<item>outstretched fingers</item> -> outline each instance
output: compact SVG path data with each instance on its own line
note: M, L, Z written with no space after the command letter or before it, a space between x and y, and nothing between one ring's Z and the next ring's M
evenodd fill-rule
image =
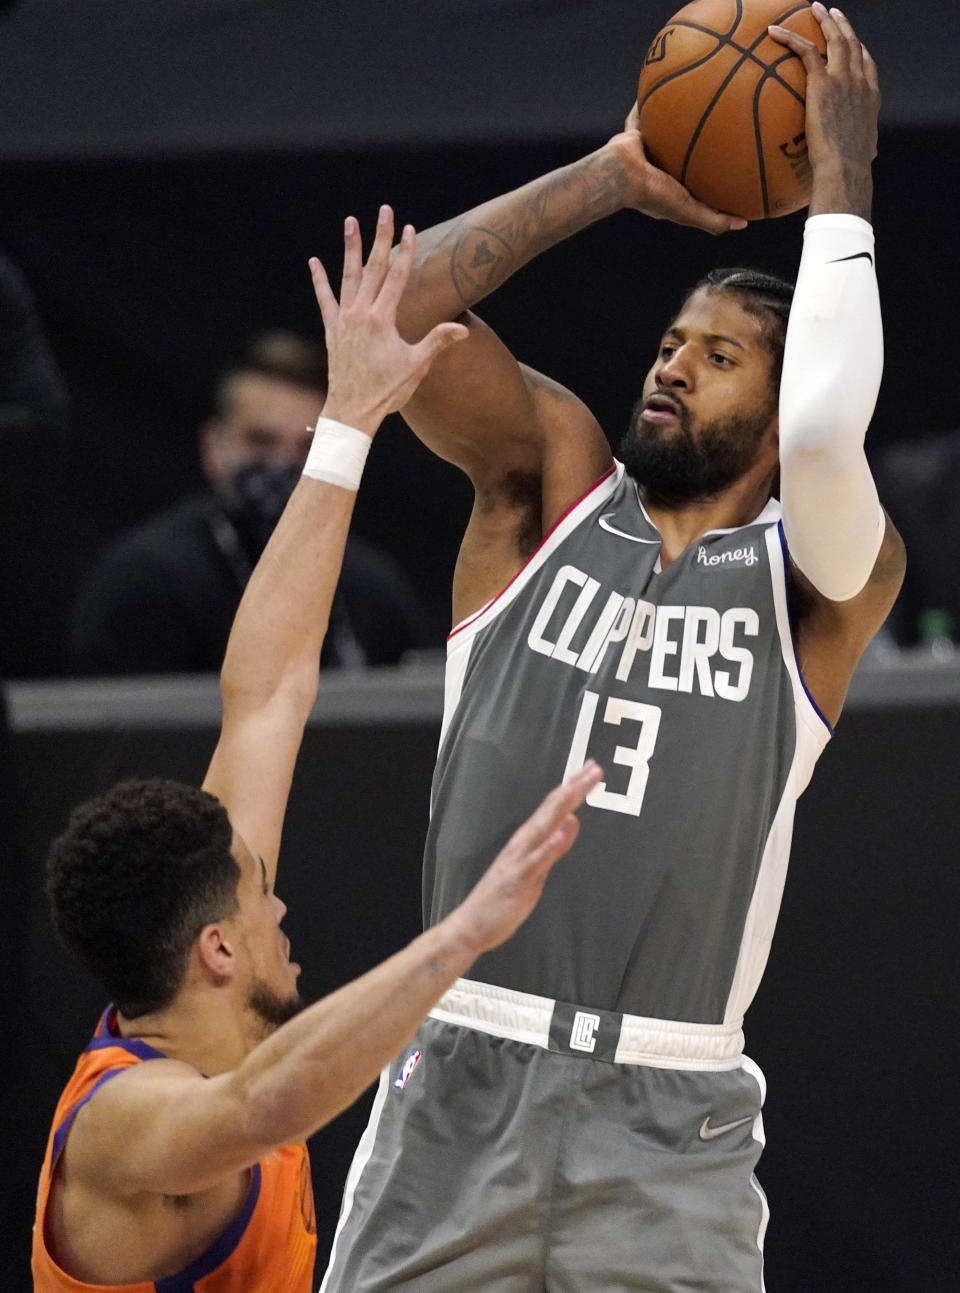
M589 761L551 792L532 816L518 831L515 837L516 843L527 855L532 866L536 867L556 860L572 844L580 824L572 814L583 804L590 792L602 778L602 770L593 759Z
M378 302L389 311L395 313L407 284L414 259L416 240L414 227L408 223L403 229L398 245L380 289Z
M535 876L539 876L549 871L553 864L569 851L579 832L580 822L574 815L568 814L542 843L528 855L527 862L530 869Z
M387 204L380 206L374 241L368 258L362 273L356 299L364 304L371 304L377 299L387 274L394 230L394 220L392 208Z
M352 305L357 295L362 277L362 247L358 223L354 216L348 216L345 221L344 230L344 257L340 296L340 308L347 308Z
M315 294L323 318L325 329L329 332L335 325L338 313L338 304L321 261L316 257L311 257L308 262Z
M339 309L346 309L357 303L369 305L378 299L395 311L412 267L415 237L412 225L404 229L396 262L391 266L390 256L393 238L394 221L392 208L384 203L379 211L375 237L367 262L363 262L362 239L356 217L347 216L344 226L344 257L339 304L330 286L327 274L319 259L310 257L309 264L315 292L326 326L331 326Z

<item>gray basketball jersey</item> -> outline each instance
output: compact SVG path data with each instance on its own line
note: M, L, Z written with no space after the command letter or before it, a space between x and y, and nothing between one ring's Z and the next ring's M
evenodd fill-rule
M471 978L548 998L666 1020L727 1024L741 1019L757 988L767 959L784 883L795 805L831 732L802 685L789 626L785 546L775 499L750 526L709 532L661 569L659 534L643 508L634 483L619 463L560 520L510 585L480 612L457 627L449 639L444 716L425 857L425 918L434 924L462 900L509 837L553 786L592 756L606 773L580 812L581 831L570 853L555 865L535 912L508 942L474 963Z

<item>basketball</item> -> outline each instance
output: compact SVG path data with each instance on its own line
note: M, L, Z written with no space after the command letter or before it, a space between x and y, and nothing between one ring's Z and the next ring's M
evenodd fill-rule
M698 199L715 209L752 219L782 216L805 206L809 202L811 175L805 136L805 70L799 58L767 34L768 25L777 24L811 40L825 53L825 39L806 0L695 0L678 11L655 37L647 53L638 86L640 125L648 158L683 184Z

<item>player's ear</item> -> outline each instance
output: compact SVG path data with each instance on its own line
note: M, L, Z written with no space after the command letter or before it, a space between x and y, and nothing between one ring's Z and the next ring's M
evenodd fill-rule
M204 926L197 938L194 948L194 953L202 969L216 980L221 982L233 977L237 970L236 939L231 927L224 922L216 922Z

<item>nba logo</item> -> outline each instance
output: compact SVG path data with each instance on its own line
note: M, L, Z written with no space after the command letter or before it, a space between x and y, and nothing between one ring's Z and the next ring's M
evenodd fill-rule
M393 1084L396 1090L403 1090L414 1070L421 1058L421 1052L417 1049L408 1056Z

